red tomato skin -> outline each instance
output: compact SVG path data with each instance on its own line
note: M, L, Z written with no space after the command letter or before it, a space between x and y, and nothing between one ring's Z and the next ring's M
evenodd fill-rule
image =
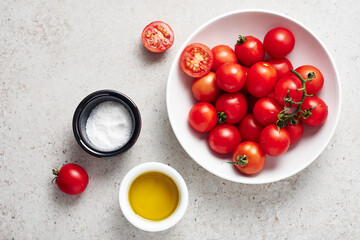
M205 45L200 43L193 43L189 45L183 50L183 51L180 58L180 65L182 69L188 76L196 78L205 76L205 75L209 73L213 64L213 55L211 49ZM196 67L202 67L202 69L198 71L194 71L189 67L187 65L187 59L191 59L189 60L194 61L200 65ZM203 59L199 62L195 56L195 54L199 54L199 52L195 53L192 53L194 49L199 49L205 54L200 54ZM207 58L206 63L204 57L206 57Z
M276 123L278 119L278 115L283 109L275 100L271 98L266 97L264 98L260 98L255 104L253 111L254 117L258 123L259 123L264 126L266 126L270 124L274 124Z
M295 76L289 76L289 75L282 78L278 81L277 82L274 89L274 93L276 101L281 105L279 106L285 106L284 98L286 97L288 89L289 91L289 95L295 103L296 102L300 102L301 99L303 95L303 91L297 91L297 89L301 89L302 88L302 84L300 80ZM287 107L289 107L289 104L286 104Z
M225 45L218 45L213 48L212 47L212 51L214 58L212 69L215 73L219 67L223 64L228 63L237 63L237 58L234 51L229 46Z
M235 53L237 57L237 58L242 65L249 66L261 61L264 59L265 53L264 48L262 42L258 39L252 36L245 36L246 40L244 42L235 44Z
M196 78L193 80L192 87L192 91L193 95L197 101L202 102L211 102L215 101L220 94L221 93L221 89L216 85L216 81L215 80L216 74L213 72L209 72L208 74L200 78Z
M263 168L265 164L266 160L266 156L264 152L258 143L250 141L245 141L241 143L234 149L232 158L235 163L237 162L237 157L246 155L248 162L245 166L241 167L241 165L235 165L239 171L245 174L250 175L255 174L261 171Z
M227 154L231 153L236 146L241 142L241 136L237 128L234 126L230 124L220 124L211 130L208 136L208 142L212 150L220 154Z
M248 92L252 95L259 98L268 96L273 90L277 80L276 70L269 63L263 62L258 62L251 66L247 73L246 83L247 89Z
M78 165L77 164L69 163L70 164L65 164L60 170L57 176L56 181L57 185L61 191L67 194L74 195L76 195L81 193L86 189L89 180L88 175L84 169Z
M290 135L290 143L291 145L296 143L300 140L303 135L303 125L300 121L296 124L291 125L290 122L287 122L287 125L283 128L286 130L287 130Z
M164 22L160 21L156 21L149 24L143 29L142 34L142 40L143 44L149 51L157 53L163 52L170 48L173 44L174 40L174 35L173 31L169 25ZM151 45L152 39L147 37L148 35L148 31L149 31L153 32L149 35L152 37L153 33L154 27L158 33L161 37L160 36L161 41L158 42L159 46ZM158 26L163 27L161 31L158 30L156 26ZM168 34L167 37L165 37L165 34ZM160 32L162 31L166 31L164 33Z
M263 128L263 126L255 120L254 116L252 113L248 113L240 122L238 127L243 142L244 141L252 141L258 143L259 143L260 137L261 132Z
M313 66L309 65L304 65L295 69L295 71L299 73L304 79L305 79L309 78L307 76L310 72L314 72L316 76L317 77L312 78L312 81L309 81L305 83L306 91L307 94L312 95L317 95L321 90L324 84L324 78L320 70Z
M270 58L272 59L268 59L266 62L270 63L276 70L277 74L277 78L278 80L285 76L289 75L291 73L290 70L293 69L293 66L291 62L286 58L281 58L275 59L277 58Z
M225 63L219 67L216 73L216 82L218 86L218 87L227 92L234 93L234 92L238 92L244 85L246 81L246 71L240 64L234 63Z
M193 129L199 132L207 132L214 128L217 123L217 115L215 107L209 103L205 102L201 102L196 104L191 108L188 118L190 124Z
M286 129L282 128L281 127L280 132L275 124L271 124L271 125L266 126L262 131L260 135L260 143L261 147L265 153L271 156L278 156L284 154L288 149L290 145L290 135Z
M271 30L265 35L263 45L264 43L264 48L265 50L271 57L276 58L282 58L289 54L293 49L295 45L295 38L292 32L285 28L279 27Z
M311 107L316 106L315 108L311 110L311 115L306 119L300 118L303 123L308 126L313 127L321 126L326 120L328 115L328 107L324 101L321 98L315 96L311 97L306 97L301 107L302 112L306 109L310 109Z
M223 112L225 113L227 117L225 121L225 123L234 124L232 123L237 123L244 117L247 112L248 106L246 99L242 93L238 92L234 93L224 93L218 97L217 102L216 100L215 107L217 112Z

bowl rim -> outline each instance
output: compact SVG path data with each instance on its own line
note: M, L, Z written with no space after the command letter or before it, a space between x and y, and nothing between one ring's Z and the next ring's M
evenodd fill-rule
M166 103L168 116L170 124L177 139L180 144L185 151L195 162L208 171L217 176L224 179L234 182L246 184L262 184L274 182L288 178L300 172L307 167L317 159L322 152L329 143L332 138L337 127L340 116L341 110L342 100L342 96L340 80L338 71L334 61L328 50L324 44L321 40L313 31L308 28L302 23L295 19L287 15L275 11L264 9L242 9L224 13L217 16L211 19L204 23L199 27L191 34L187 38L181 46L175 56L170 69L168 76L167 84L166 89ZM337 92L339 97L339 101L336 109L335 109L337 113L335 121L330 133L325 141L324 149L322 149L315 154L313 160L306 165L301 168L289 172L283 176L269 179L266 179L262 181L254 181L255 178L245 178L246 180L242 181L238 181L216 170L211 169L205 165L200 164L200 162L194 158L189 149L180 142L178 134L174 129L174 122L172 122L172 118L170 117L172 110L170 107L170 98L171 98L169 89L171 84L170 76L171 76L178 66L178 61L183 50L198 33L206 27L211 24L225 17L233 15L241 14L244 13L262 13L274 15L287 19L301 27L311 34L319 43L321 45L330 61L335 73L337 85L338 85Z
M75 111L73 117L72 125L75 138L79 145L88 153L96 157L103 158L107 158L114 157L126 151L132 147L136 142L139 136L141 131L142 121L140 112L136 104L125 94L114 90L104 89L93 92L88 95L80 102ZM134 117L134 130L132 136L126 144L120 148L112 151L103 151L95 149L86 143L88 142L84 140L80 131L80 117L84 109L89 103L98 98L106 96L114 97L120 100L129 107Z

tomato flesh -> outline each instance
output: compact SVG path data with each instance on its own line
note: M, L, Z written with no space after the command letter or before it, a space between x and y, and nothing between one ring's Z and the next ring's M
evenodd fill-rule
M142 35L142 41L144 45L149 51L157 53L165 51L171 47L174 41L174 34L170 26L167 24L161 21L155 21L146 26L143 30Z
M182 53L181 57L180 62L181 67L184 72L191 77L201 77L209 73L210 70L213 64L213 56L212 52L209 47L206 46L200 43L195 43L187 46Z

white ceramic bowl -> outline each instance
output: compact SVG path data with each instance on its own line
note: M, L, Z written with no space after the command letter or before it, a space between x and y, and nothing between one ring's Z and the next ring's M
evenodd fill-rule
M176 170L169 166L162 163L154 162L147 162L139 165L130 170L125 176L121 183L119 193L119 201L122 212L129 222L140 229L147 231L154 232L162 231L167 229L173 226L181 219L185 212L187 208L188 202L188 190L185 182L181 176ZM179 190L180 196L179 204L177 208L173 214L167 218L161 221L150 221L143 218L134 213L129 203L128 194L131 183L140 175L144 173L150 171L156 171L161 172L172 178L176 184Z
M339 78L335 65L327 49L316 35L302 24L292 18L279 13L265 10L242 10L224 14L209 21L196 30L184 43L178 52L171 67L168 79L166 96L168 113L171 125L178 140L190 157L207 170L212 173L222 178L239 183L258 184L272 182L289 177L305 168L319 156L329 142L335 130L339 118L341 103L341 92ZM294 50L287 57L295 68L305 64L313 65L320 69L325 79L324 87L318 96L327 103L329 112L327 120L323 126L313 128L305 127L303 138L280 157L268 157L263 170L258 174L251 176L242 175L235 167L227 163L232 158L228 156L221 156L214 153L208 146L207 135L195 132L188 124L188 112L196 102L191 91L192 78L182 72L179 61L182 51L188 44L197 42L202 43L211 48L220 44L226 44L233 48L239 35L252 35L262 40L267 32L274 27L284 27L289 29L293 32L296 41Z

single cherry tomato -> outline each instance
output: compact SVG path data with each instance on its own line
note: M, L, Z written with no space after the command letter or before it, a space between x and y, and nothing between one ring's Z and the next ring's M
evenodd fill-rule
M263 126L255 120L254 115L251 113L249 113L240 121L239 126L239 131L243 142L244 141L251 141L259 143L260 134L263 128Z
M246 66L250 66L254 64L263 60L265 55L264 47L263 46L262 42L258 39L252 36L246 36L244 37L240 35L235 46L235 53L240 63Z
M221 93L221 89L217 86L215 80L216 74L213 72L209 72L208 74L200 78L195 78L192 84L192 92L195 99L201 102L211 102L215 101L220 94Z
M231 124L239 122L245 115L247 113L248 105L246 99L242 93L238 92L236 93L224 93L217 98L215 105L216 110L218 113L218 121L221 123L225 122Z
M189 113L188 118L190 124L193 129L199 132L207 132L214 128L217 123L217 115L215 107L209 103L205 102L201 102L196 104L195 104L191 109Z
M275 124L271 124L271 125L266 126L262 131L260 135L260 143L261 147L265 153L271 156L278 156L286 152L288 149L290 145L290 135L286 129L282 128L279 131Z
M283 128L286 130L287 130L290 135L290 144L294 144L298 142L301 138L303 135L303 126L301 122L299 122L296 124L290 124L290 122L287 122L287 125Z
M274 92L276 100L280 105L281 106L285 106L285 97L286 99L287 95L291 98L292 101L296 102L300 102L302 97L303 97L303 92L297 90L302 88L302 84L300 80L296 76L292 75L289 75L282 78L278 81L277 82L274 89ZM290 107L289 103L287 103L286 106ZM292 107L294 106L292 103Z
M237 58L234 51L228 46L226 45L219 45L212 48L212 52L214 57L214 61L213 63L212 70L216 72L217 70L222 64L227 63L237 63Z
M301 110L305 112L305 109L309 109L313 108L311 111L311 115L307 118L306 119L302 118L300 118L301 120L305 125L313 127L322 125L325 121L327 119L328 113L328 107L324 101L320 98L315 96L311 97L306 97L302 105L301 106Z
M191 77L200 77L204 76L209 73L210 70L213 64L213 56L212 52L209 47L206 46L200 43L195 43L188 45L183 51L180 58L180 64L182 69L185 73Z
M84 169L78 165L76 164L70 163L63 166L62 166L60 170L56 169L53 169L53 174L57 176L55 178L58 188L66 194L75 195L82 193L86 188L89 180L88 175Z
M258 143L250 141L245 141L241 143L234 149L234 150L232 158L233 159L233 163L238 169L241 172L248 175L255 174L261 171L263 168L265 164L266 160L266 156L264 152Z
M276 70L277 74L277 78L278 80L285 76L290 74L290 70L293 69L293 66L291 62L286 58L270 58L272 59L268 59L266 62L270 63Z
M248 92L252 95L259 98L262 97L266 97L273 90L277 80L277 75L275 68L270 65L269 63L263 62L258 62L251 66L247 73L246 83L247 89Z
M283 109L275 100L271 98L266 97L264 98L260 98L255 104L253 111L254 117L258 123L259 123L264 126L266 126L270 124L274 124L276 123L278 119L278 115Z
M285 28L279 27L271 30L265 35L263 44L265 50L271 57L276 58L282 58L289 54L293 49L295 45L295 38L292 32Z
M241 136L237 128L234 126L230 124L220 124L213 128L210 132L208 136L208 141L211 148L211 149L220 154L227 154L231 153L236 146L241 142Z
M142 32L142 41L145 47L152 52L157 52L155 53L163 52L170 48L172 45L174 41L174 35L173 31L169 25L161 21L156 21L151 23L144 28Z
M246 79L246 72L244 68L240 65L236 63L227 63L222 65L218 68L218 69L216 73L216 82L218 86L218 87L227 92L228 92L232 93L237 92L244 86Z
M319 93L322 88L324 84L324 78L320 70L313 66L309 65L304 65L295 69L296 73L297 72L305 79L312 77L312 80L305 83L306 93L310 95L315 95Z

